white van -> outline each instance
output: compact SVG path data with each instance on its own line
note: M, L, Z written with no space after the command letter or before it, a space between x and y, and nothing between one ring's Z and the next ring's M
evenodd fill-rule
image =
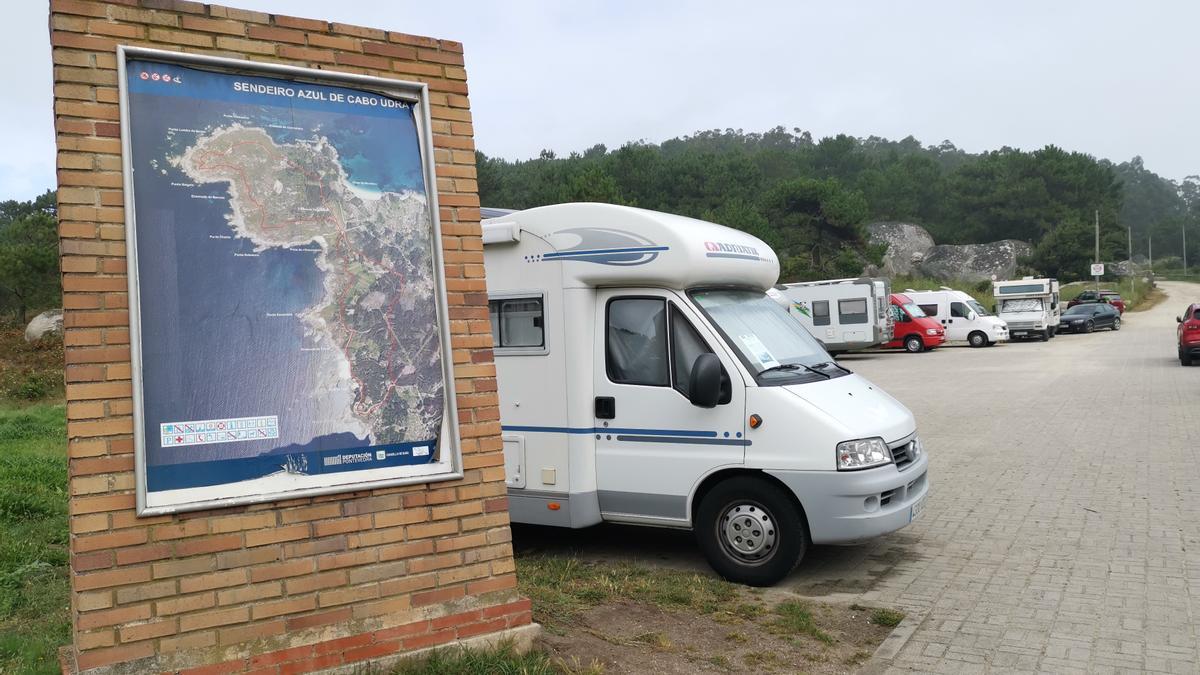
M890 283L885 279L855 278L785 284L776 288L791 302L790 312L832 353L864 349L888 342L893 338L894 316L889 307Z
M1044 341L1055 335L1061 314L1059 305L1058 286L1057 280L1049 278L1036 279L1032 277L1026 277L1020 280L993 281L993 294L996 300L996 314L1008 325L1011 338L1024 337L1037 337Z
M969 294L942 286L941 290L929 291L917 291L908 288L903 292L918 305L927 316L938 320L945 328L947 342L966 342L973 347L981 347L1009 340L1009 328L1003 320L992 315Z
M748 234L703 221L621 206L576 203L534 208L483 221L483 237L510 513L514 522L582 528L604 521L692 529L712 567L731 580L765 586L784 578L812 544L855 543L902 528L919 514L927 492L926 461L911 412L879 388L832 361L820 344L764 292L778 280L779 262L770 247Z

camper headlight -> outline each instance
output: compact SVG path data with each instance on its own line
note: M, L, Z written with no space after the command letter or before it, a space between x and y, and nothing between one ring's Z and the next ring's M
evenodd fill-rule
M926 329L926 334L931 336L935 336L938 334L939 330L935 328L930 328Z
M887 464L893 461L889 448L880 437L841 442L836 446L837 464L837 470L859 470Z

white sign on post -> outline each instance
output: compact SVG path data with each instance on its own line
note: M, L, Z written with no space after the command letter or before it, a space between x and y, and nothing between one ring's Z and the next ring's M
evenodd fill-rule
M1104 276L1104 263L1092 263L1091 266L1091 276Z

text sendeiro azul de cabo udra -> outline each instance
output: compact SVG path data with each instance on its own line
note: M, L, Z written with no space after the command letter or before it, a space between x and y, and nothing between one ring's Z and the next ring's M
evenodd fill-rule
M406 108L410 105L406 102L398 101L389 98L332 91L326 91L271 85L266 85L242 81L236 81L233 86L235 91L242 92L339 103L344 103L387 108Z

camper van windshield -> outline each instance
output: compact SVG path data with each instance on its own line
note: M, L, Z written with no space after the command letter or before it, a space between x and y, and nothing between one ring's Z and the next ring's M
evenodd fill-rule
M979 303L972 299L967 301L967 304L975 311L978 316L990 316L991 314Z
M1000 311L1005 313L1016 312L1041 312L1043 309L1043 303L1041 298L1022 298L1020 299L1005 299L1001 305Z
M740 352L743 360L762 380L781 384L802 379L835 377L846 373L834 367L815 372L799 366L818 366L833 361L821 344L808 333L800 323L778 304L760 291L724 289L693 291L691 297L721 331L732 346Z
M903 309L913 318L923 318L927 316L925 312L917 305L914 303L911 302L903 304Z

